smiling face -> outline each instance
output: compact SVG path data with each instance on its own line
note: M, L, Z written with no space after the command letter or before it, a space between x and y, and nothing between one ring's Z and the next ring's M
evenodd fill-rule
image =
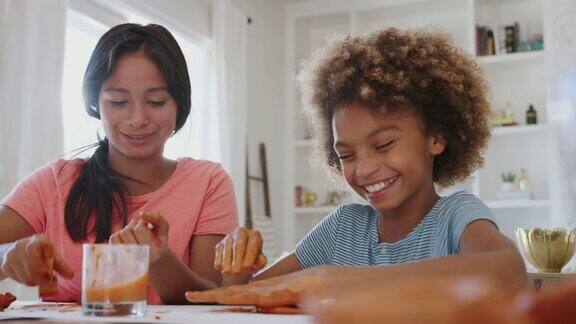
M350 104L339 109L334 115L332 121L334 141L334 149L339 157L343 174L347 182L358 194L366 199L374 208L383 213L402 207L404 203L416 195L435 195L433 183L433 168L434 156L441 154L445 148L445 144L441 137L426 135L421 121L416 114L404 111L388 111L374 112L361 105L355 104Z
M130 158L138 159L162 156L165 143L174 131L175 127L177 111L177 104L168 91L165 79L152 60L142 51L122 55L116 63L114 70L100 88L98 104L103 127L110 142L110 154L120 154Z

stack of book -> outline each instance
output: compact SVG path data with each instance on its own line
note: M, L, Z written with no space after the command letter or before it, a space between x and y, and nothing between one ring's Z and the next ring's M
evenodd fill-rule
M543 39L541 34L533 34L529 39L523 40L520 39L520 26L517 22L512 25L501 26L494 31L494 30L487 26L476 26L476 54L479 56L495 55L536 50L543 50Z

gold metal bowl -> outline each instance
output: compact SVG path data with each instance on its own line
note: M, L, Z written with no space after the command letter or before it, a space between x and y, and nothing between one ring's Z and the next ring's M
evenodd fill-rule
M528 229L516 228L516 234L517 242L520 249L528 261L541 272L560 273L562 268L570 261L576 251L576 229L569 231L563 228L559 228L552 230L536 228Z

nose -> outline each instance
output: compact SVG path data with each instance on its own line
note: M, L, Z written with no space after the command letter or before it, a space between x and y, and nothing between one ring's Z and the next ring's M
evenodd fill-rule
M136 102L130 110L130 113L127 120L128 125L133 128L141 128L147 125L150 121L150 119L147 113L145 105L137 103Z
M357 179L362 180L369 180L373 174L375 174L379 171L380 165L379 161L375 157L370 155L371 156L358 156L357 159L356 168L355 172Z

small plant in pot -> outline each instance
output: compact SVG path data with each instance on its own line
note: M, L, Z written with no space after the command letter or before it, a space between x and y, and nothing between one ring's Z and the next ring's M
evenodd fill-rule
M510 171L506 172L501 174L502 183L501 181L501 190L506 191L511 191L515 189L516 175L514 172Z

